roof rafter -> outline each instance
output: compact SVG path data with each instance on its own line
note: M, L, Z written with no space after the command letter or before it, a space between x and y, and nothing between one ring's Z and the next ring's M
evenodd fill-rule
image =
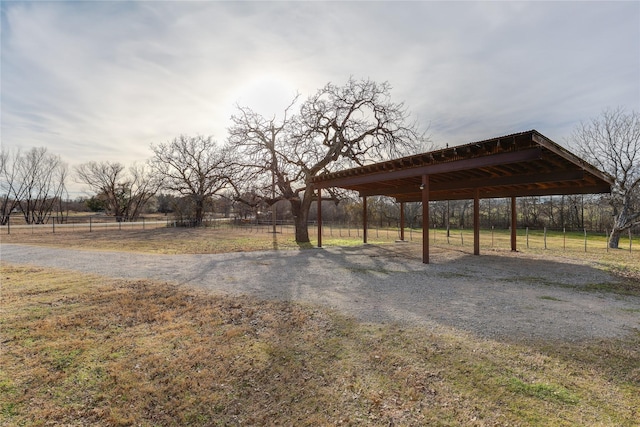
M382 195L393 197L400 201L422 201L422 193L419 187L423 175L430 176L429 200L439 200L472 198L476 189L483 198L539 195L602 193L610 192L612 178L539 133L533 130L458 146L318 176L311 181L316 188L338 187L358 191L361 196Z

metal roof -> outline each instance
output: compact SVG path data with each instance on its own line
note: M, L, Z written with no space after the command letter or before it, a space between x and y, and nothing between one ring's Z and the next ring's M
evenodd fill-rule
M421 184L423 175L429 175L429 200L450 200L473 199L475 190L479 190L479 198L487 198L577 194L609 193L614 179L536 131L524 132L424 153L350 169L320 175L313 178L312 182L316 188L338 187L358 191L361 196L383 195L395 198L399 202L422 201Z

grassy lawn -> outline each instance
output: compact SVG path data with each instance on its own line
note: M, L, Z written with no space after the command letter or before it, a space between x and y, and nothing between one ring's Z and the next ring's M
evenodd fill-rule
M126 281L47 269L14 266L3 263L0 268L0 426L79 425L166 426L253 425L592 425L635 426L640 418L640 332L626 339L579 342L485 340L453 329L432 330L360 323L322 308L298 304L211 295L195 288L148 281ZM208 253L265 249L299 250L288 233L272 235L264 230L216 230L161 229L142 231L1 236L3 242L48 244L87 249L124 250L156 253ZM640 284L638 252L595 250L589 251L535 248L530 244L529 251L558 257L581 257L628 279L629 287ZM362 242L354 230L326 230L325 245L356 245ZM370 231L369 242L383 244L397 238L391 233ZM489 234L483 233L483 250L491 250ZM455 245L445 242L437 231L434 244Z
M640 334L625 340L576 343L540 342L504 342L481 340L453 330L435 332L385 325L361 324L326 310L290 303L207 295L195 289L145 281L121 281L60 271L2 265L2 358L0 364L0 425L236 425L325 425L329 424L408 425L637 425L640 405Z

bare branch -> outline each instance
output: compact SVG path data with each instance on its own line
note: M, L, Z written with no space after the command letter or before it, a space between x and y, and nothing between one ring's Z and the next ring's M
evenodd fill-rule
M194 205L194 214L195 220L198 224L202 223L206 201L226 189L229 182L229 165L225 157L225 151L221 150L211 136L207 137L202 136L190 137L182 135L169 142L151 146L155 156L148 163L162 181L164 189L189 197Z
M229 130L229 145L234 153L235 177L237 192L247 192L248 188L270 200L286 199L291 202L292 212L296 220L296 241L309 242L306 221L314 193L312 178L323 172L354 165L372 162L413 153L426 139L409 120L409 115L402 103L393 103L390 99L390 85L386 82L379 84L370 80L356 80L351 77L343 87L329 83L301 104L297 115L290 114L299 99L297 95L286 109L282 120L267 119L247 107L237 107L238 112L231 117L233 125Z
M640 113L633 111L629 113L622 108L604 110L600 116L586 123L582 123L574 131L569 140L585 159L614 178L610 203L614 210L616 217L610 239L610 247L618 247L618 242L621 232L631 227L640 216Z

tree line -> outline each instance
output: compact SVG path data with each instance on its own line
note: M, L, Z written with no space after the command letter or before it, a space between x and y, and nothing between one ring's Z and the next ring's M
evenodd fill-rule
M278 217L294 222L296 242L309 242L307 223L313 218L317 193L311 179L322 173L423 152L433 147L402 103L392 102L390 84L351 78L343 85L328 84L304 100L297 94L279 115L264 116L247 106L236 106L225 142L221 145L210 136L180 135L169 141L150 145L153 156L143 164L134 164L128 168L117 162L88 162L75 166L71 175L76 181L87 185L94 194L86 203L94 209L101 209L122 221L133 221L154 203L159 211L170 212L199 226L207 212L233 212L245 218ZM579 125L567 141L584 159L612 176L615 182L610 196L519 197L519 222L532 227L609 229L611 247L616 247L621 233L640 222L640 115L619 108L604 111L601 116ZM60 216L66 191L65 183L70 174L66 164L43 148L35 148L27 152L2 150L0 169L1 223L6 223L11 212L20 211L27 223L46 223L53 214ZM446 227L467 227L471 212L471 201L434 202L432 225ZM326 192L326 218L351 222L360 219L359 200L353 194L332 190ZM506 200L488 199L481 203L482 226L507 227L510 219ZM382 196L369 201L369 217L383 226L398 221L398 205ZM408 225L422 226L419 205L409 204L406 208Z
M587 229L592 231L603 232L611 230L613 221L610 208L602 195L563 196L527 197L517 198L518 226L535 229L580 230ZM473 200L455 200L430 202L430 227L457 229L473 228ZM369 225L377 228L398 227L400 218L400 206L391 199L383 196L368 197L367 209ZM505 198L480 200L480 227L487 228L508 229L511 225L511 200ZM359 225L362 221L362 201L356 198L350 198L342 201L337 205L327 202L323 207L323 221ZM405 226L412 228L423 228L421 202L405 203ZM313 207L310 214L311 219L315 219L315 210Z

